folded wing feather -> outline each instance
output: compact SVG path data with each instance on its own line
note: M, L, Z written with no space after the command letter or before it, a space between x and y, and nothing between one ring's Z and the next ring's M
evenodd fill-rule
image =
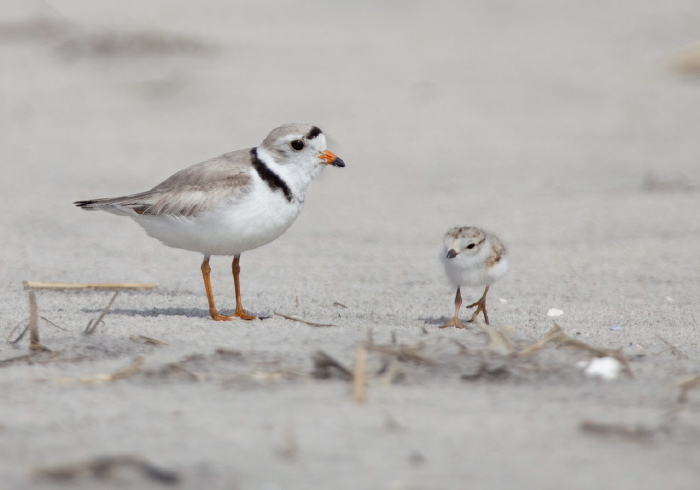
M248 171L251 167L250 148L225 154L210 160L194 165L175 174L148 191L120 197L89 200L75 202L76 205L86 210L100 210L123 215L165 215L190 217L209 210L223 202L236 200L249 191L251 179Z

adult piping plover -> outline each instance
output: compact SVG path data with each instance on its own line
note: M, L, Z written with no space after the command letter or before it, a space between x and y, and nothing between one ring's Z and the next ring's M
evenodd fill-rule
M85 210L100 210L132 218L151 236L168 246L204 253L201 268L211 316L214 320L230 320L234 317L250 320L256 317L246 313L242 306L239 279L241 253L266 244L281 236L293 223L303 208L306 191L310 183L326 165L345 167L344 162L327 149L325 136L318 127L308 124L287 124L272 130L260 146L227 153L182 170L148 191L120 197L80 201L73 203ZM235 289L236 309L232 316L225 316L217 312L211 287L209 259L213 255L233 256L232 269Z
M464 328L459 319L459 310L462 303L461 286L486 286L483 294L478 301L467 306L467 308L478 307L469 321L474 321L478 314L482 311L486 323L489 323L486 307L486 298L490 285L505 274L508 268L508 260L505 247L498 237L477 227L454 227L444 235L440 258L444 265L446 274L451 284L457 288L455 299L455 312L452 320L439 328L453 327Z

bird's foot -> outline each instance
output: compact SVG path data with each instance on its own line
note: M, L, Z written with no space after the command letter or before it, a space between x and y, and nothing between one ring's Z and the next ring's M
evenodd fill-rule
M461 324L459 318L455 317L449 322L439 327L440 329L447 328L453 326L457 328L463 329L467 327Z
M472 315L469 321L473 323L479 314L479 313L483 313L484 319L487 326L489 323L488 315L486 309L485 301L479 301L466 307L469 308L476 306L477 308Z
M215 321L230 321L232 320L232 316L228 316L224 315L221 314L216 311L210 311L211 318Z
M232 317L234 317L239 318L245 320L253 320L257 318L256 316L247 314L244 309L240 306L238 306L232 315Z
M471 308L475 307L482 308L484 305L485 307L485 302L482 302L481 298L480 300L466 306L465 308Z

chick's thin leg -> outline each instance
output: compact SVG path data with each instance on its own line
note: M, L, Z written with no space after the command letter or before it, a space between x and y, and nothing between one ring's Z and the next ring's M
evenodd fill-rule
M486 297L489 290L489 286L486 286L483 294L480 299L476 302L467 306L466 308L471 308L475 306L477 307L470 320L472 323L481 311L482 312L486 323L488 326L489 322L486 306Z
M455 326L457 328L465 328L459 320L459 312L462 302L460 287L458 287L456 292L455 301L455 311L453 319L445 325L440 326L440 328L446 328L451 326Z

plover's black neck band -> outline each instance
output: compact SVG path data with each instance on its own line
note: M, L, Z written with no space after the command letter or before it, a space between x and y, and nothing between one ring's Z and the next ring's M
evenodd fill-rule
M254 168L262 180L267 183L267 184L273 192L276 190L281 190L290 204L294 198L292 191L284 180L267 166L257 155L257 148L251 148L252 164Z

